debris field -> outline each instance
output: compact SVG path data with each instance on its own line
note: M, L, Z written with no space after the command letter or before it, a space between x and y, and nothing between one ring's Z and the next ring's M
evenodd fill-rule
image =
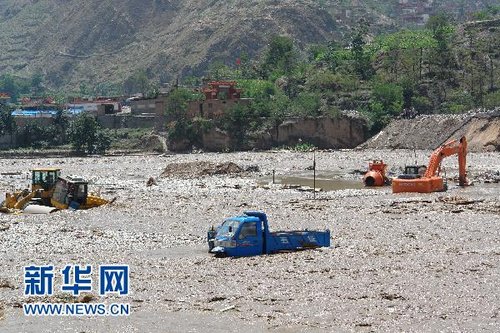
M28 185L27 172L34 167L60 167L65 175L77 174L89 179L90 189L107 198L118 197L113 204L85 211L61 211L46 215L0 214L0 332L51 332L64 325L67 332L221 332L314 332L427 331L494 332L500 325L500 184L494 181L499 174L500 153L470 153L467 161L469 178L475 181L475 186L463 188L451 185L447 192L427 194L392 194L390 187L323 191L315 194L277 185L259 186L258 181L275 173L279 176L309 173L313 153L273 151L218 154L192 154L33 159L3 159L0 165L0 193ZM46 299L26 298L23 294L23 266L51 264L58 268L73 264L98 266L112 263L130 265L131 293L126 297L99 298L95 293L83 299L87 302L129 302L133 312L128 318L23 317L22 304L28 302L78 302L60 291ZM332 247L315 250L244 258L216 258L207 253L206 234L209 227L245 210L259 210L267 212L272 229L330 229ZM345 179L362 181L358 170L365 170L369 160L383 158L393 175L415 159L425 163L431 151L316 151L317 169L342 174ZM456 173L457 161L450 157L444 161L449 179ZM145 185L152 176L155 186Z

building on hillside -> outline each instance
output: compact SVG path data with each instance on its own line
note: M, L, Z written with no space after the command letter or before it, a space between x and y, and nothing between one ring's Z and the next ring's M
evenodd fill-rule
M64 105L60 105L56 103L54 98L50 97L22 97L19 101L21 105L11 113L18 127L23 127L30 123L35 123L41 126L46 126L52 124L58 113L64 109Z
M419 26L425 25L429 18L432 13L434 2L434 0L426 0L422 1L418 0L399 0L396 9L396 13L395 13L401 22L408 23Z
M11 100L11 96L9 94L0 92L0 105L4 105L10 102Z
M46 126L54 123L54 119L59 111L55 109L41 108L29 108L27 109L16 109L11 113L17 126L21 128L25 126L29 123L35 123L41 126Z
M94 100L88 99L83 99L77 98L67 105L67 108L70 114L76 115L82 112L88 112L96 115L113 114L118 113L122 111L122 105L121 98L115 97L99 97Z
M126 103L130 106L130 111L132 115L146 115L163 116L164 112L165 112L166 102L167 97L165 95L161 95L155 98L143 98L135 97L127 99Z
M201 92L206 99L202 101L193 101L188 104L188 112L187 110L188 117L192 118L199 117L209 119L219 118L223 116L226 111L238 104L249 104L252 99L246 98L241 98L242 89L236 88L237 83L234 81L212 81L202 88Z
M49 96L37 97L25 97L27 96L20 98L20 102L23 108L27 108L48 107L52 107L57 104L54 98Z
M395 8L393 16L403 24L408 24L417 26L421 26L425 25L431 16L436 14L443 13L450 18L471 19L473 14L481 10L485 9L484 2L475 0L471 1L462 1L458 2L448 1L422 0L398 0L395 4Z

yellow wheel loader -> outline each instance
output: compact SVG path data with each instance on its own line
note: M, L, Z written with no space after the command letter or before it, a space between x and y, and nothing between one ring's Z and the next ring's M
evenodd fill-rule
M60 169L56 168L39 168L31 170L31 189L26 189L6 194L6 198L3 206L9 209L18 209L22 210L28 204L32 201L36 201L40 204L49 206L51 197L52 197L54 190L56 181L60 175Z
M36 205L40 209L29 209L30 212L50 212L47 210L38 206L53 207L57 209L86 209L100 206L111 202L103 198L88 193L88 182L81 178L77 177L61 177L59 168L39 168L31 170L31 190L27 189L6 194L6 198L2 205L2 211L17 210L25 210L26 207Z
M87 209L100 206L109 203L109 201L103 198L88 193L88 182L81 178L73 176L69 176L67 177L59 177L56 183L53 195L51 199L51 205L59 209L65 209L69 208L76 209Z

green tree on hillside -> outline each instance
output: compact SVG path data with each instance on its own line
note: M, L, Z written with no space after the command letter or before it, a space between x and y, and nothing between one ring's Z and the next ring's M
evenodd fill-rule
M52 125L44 126L37 123L33 121L30 121L21 127L17 129L17 135L18 143L21 147L44 148L50 148L58 144L57 139L56 131L56 127Z
M111 140L109 136L100 126L94 117L86 113L82 113L71 122L68 129L68 138L74 150L78 153L85 153L89 154L98 153L104 153L110 146Z
M430 30L402 30L392 34L379 36L376 40L375 47L377 50L377 56L379 64L379 73L383 75L388 80L392 82L397 82L405 79L415 81L420 81L423 77L425 56L431 50L438 46Z
M448 16L444 14L438 14L430 18L425 27L431 30L433 37L436 41L435 53L432 59L439 74L445 75L445 71L450 69L453 65L453 56L451 48L451 43L455 30L454 26L450 22ZM438 70L442 68L442 72ZM440 79L445 78L441 76Z
M477 20L488 20L493 19L496 17L500 16L500 6L498 5L494 6L488 5L485 10L480 11L476 13L474 13L474 19Z
M276 88L273 82L266 80L250 79L245 80L237 80L238 87L242 89L242 96L247 98L262 99L267 99L275 94Z
M0 135L10 134L11 135L15 133L17 127L13 116L12 115L12 110L8 107L4 105L0 105Z
M41 72L37 72L33 74L31 78L31 90L35 96L40 96L44 91L43 84L44 78L42 73Z
M171 91L167 98L165 114L167 118L167 126L168 136L170 140L176 140L187 139L192 142L196 139L196 135L193 123L187 116L188 102L198 98L201 96L194 95L192 91L182 88L178 88L172 91Z
M235 80L239 78L240 78L240 73L232 68L226 65L221 61L216 61L211 64L210 65L208 71L208 76L210 80L220 81L223 80Z
M355 72L359 75L361 79L366 80L370 79L374 73L373 68L371 62L371 53L368 48L366 39L368 35L369 28L369 24L364 20L360 20L351 41L351 50L353 57L354 65L353 65Z
M62 110L59 110L56 115L54 119L54 122L53 127L54 125L56 132L55 130L54 136L58 142L58 143L62 144L66 144L67 130L68 128L70 123L70 119L68 115Z
M491 105L485 101L491 100L488 95L495 92L500 84L498 73L498 59L500 59L500 34L496 33L487 33L480 27L473 25L469 25L465 30L465 35L467 38L468 45L458 50L458 61L464 72L461 84L466 87L468 95L472 98L472 107L484 106Z
M291 38L284 36L273 36L268 49L265 54L261 68L262 68L262 74L265 79L272 77L276 78L285 75L291 74L296 65L298 60L298 56L295 50L293 41Z
M375 132L379 131L388 124L393 117L401 113L403 105L403 88L393 83L376 83L374 86L371 102L368 108L368 116L372 123L372 131Z
M234 148L241 148L244 144L245 138L248 131L252 128L256 127L255 122L260 119L253 114L252 113L252 108L245 105L240 104L236 104L224 113L223 119L220 122L221 127L228 132L230 136L234 141Z
M123 90L125 94L130 95L140 93L145 97L156 97L157 93L158 84L149 79L147 72L144 70L138 70L126 79L123 84Z
M11 97L13 102L16 102L20 95L25 94L30 92L30 81L15 76L10 74L4 74L0 76L0 92L4 92L8 93Z

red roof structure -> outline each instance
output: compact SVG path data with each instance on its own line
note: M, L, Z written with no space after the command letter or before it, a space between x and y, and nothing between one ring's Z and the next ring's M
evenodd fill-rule
M202 91L205 96L206 100L227 99L225 100L237 99L241 99L241 89L236 88L237 82L235 81L212 81L207 84L207 87L202 88Z

